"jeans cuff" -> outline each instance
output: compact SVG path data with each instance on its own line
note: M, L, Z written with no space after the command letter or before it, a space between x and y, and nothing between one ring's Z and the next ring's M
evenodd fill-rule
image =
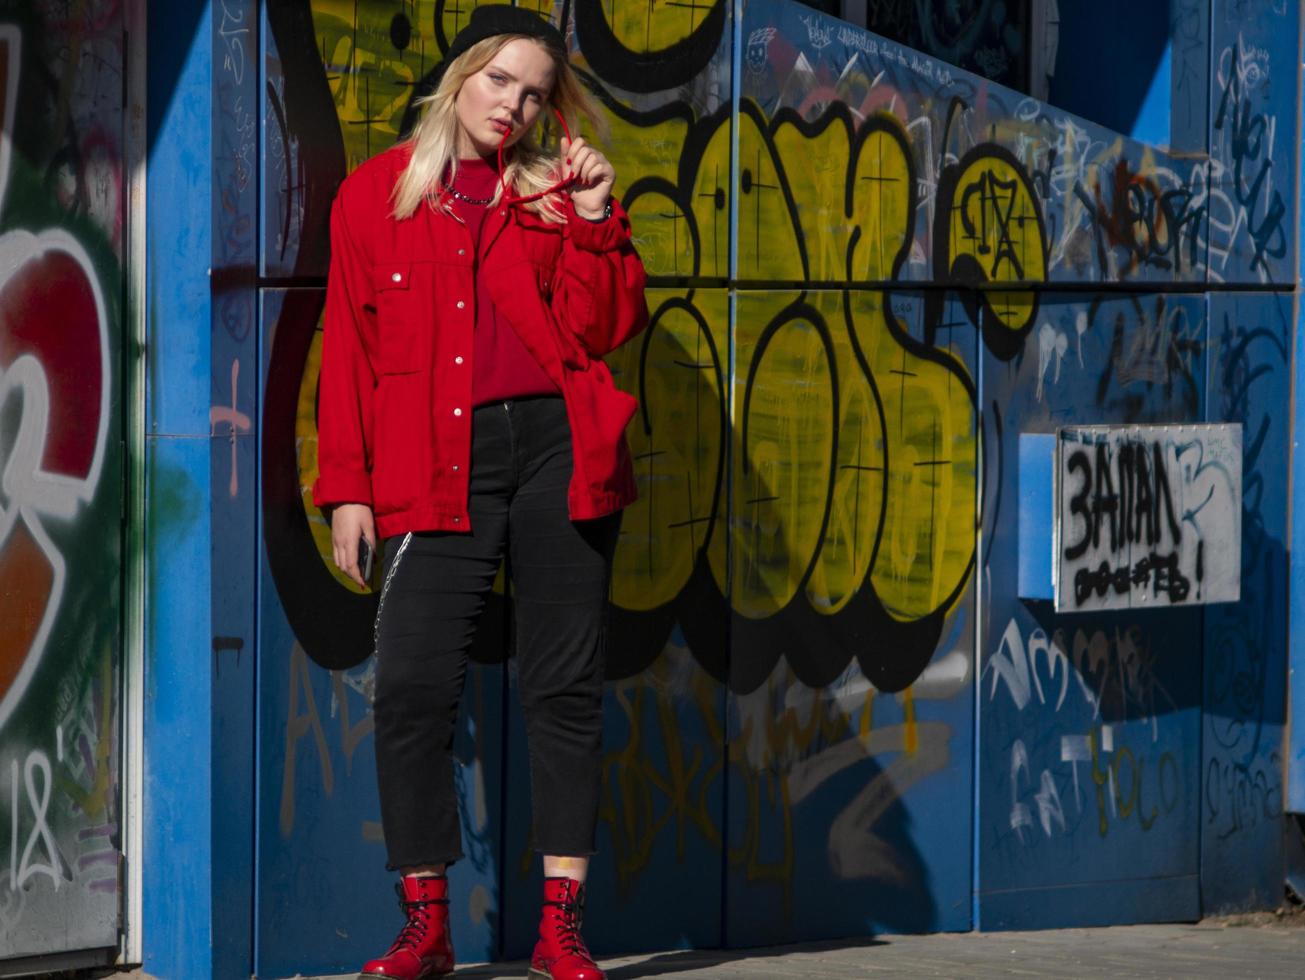
M460 850L448 856L397 861L391 860L386 863L386 870L397 873L401 868L443 864L446 868L451 866L466 855Z

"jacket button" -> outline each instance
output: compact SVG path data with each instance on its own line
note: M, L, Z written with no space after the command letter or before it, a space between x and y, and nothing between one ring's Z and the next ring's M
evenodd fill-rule
M456 253L460 256L464 256L465 254L465 248L459 248Z
M453 519L454 524L455 523L460 523L460 517L455 516Z
M456 304L457 309L465 309L465 302L460 300Z
M394 272L391 277L392 281L397 283L402 281L402 274L398 272Z
M460 466L458 464L454 464L451 469L455 472L458 472L460 470Z
M460 365L464 363L464 359L460 354L454 358L455 364Z
M460 417L463 413L461 408L454 408L453 413L456 417Z

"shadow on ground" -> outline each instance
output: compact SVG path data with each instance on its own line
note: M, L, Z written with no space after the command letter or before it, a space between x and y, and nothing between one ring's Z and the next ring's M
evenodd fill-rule
M599 962L605 969L608 980L630 980L673 975L678 973L739 965L744 962L796 954L808 955L888 945L887 941L870 938L834 940L787 946L726 950L685 950L660 953L634 963L620 965L621 958L604 958ZM503 977L521 977L526 971L526 963L500 963L458 969L457 978L476 978L480 980Z

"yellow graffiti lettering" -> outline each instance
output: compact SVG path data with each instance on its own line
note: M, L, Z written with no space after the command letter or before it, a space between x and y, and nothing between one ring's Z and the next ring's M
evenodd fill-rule
M948 223L949 268L962 278L976 283L1041 281L1046 279L1046 255L1037 203L1031 189L1013 159L990 149L974 159L958 176ZM1037 302L1034 294L1028 291L994 291L986 294L987 307L1007 329L1020 330L1028 326Z
M751 367L739 380L735 404L741 416L733 422L740 444L733 469L731 521L733 605L742 615L760 619L774 614L792 600L815 554L829 491L835 427L834 379L827 336L812 319L810 310L784 293L741 293L738 298L735 343L737 362ZM726 580L714 562L713 569L723 591Z
M712 525L722 476L724 383L728 349L726 296L719 293L707 294L692 305L670 290L649 290L649 302L657 311L643 341L629 344L607 359L619 384L642 380L642 404L628 432L640 497L625 511L613 577L613 602L626 609L654 609L672 600L687 582Z

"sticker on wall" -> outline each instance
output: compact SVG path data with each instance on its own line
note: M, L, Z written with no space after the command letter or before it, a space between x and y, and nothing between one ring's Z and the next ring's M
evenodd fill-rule
M1242 464L1242 430L1239 424L1197 425L1079 426L1061 428L1057 439L1055 528L1055 607L1058 612L1091 611L1233 602L1240 600Z

